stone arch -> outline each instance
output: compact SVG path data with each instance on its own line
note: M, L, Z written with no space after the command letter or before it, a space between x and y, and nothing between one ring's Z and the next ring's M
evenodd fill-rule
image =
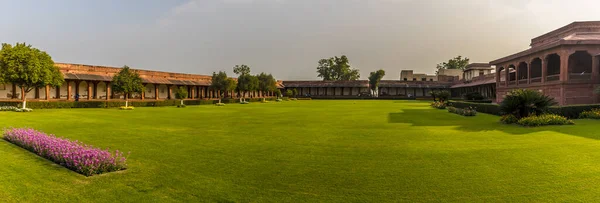
M508 75L508 78L509 84L513 84L516 83L517 78L516 77L516 68L513 64L509 65L507 69L509 77Z
M502 71L505 71L505 68L503 67L499 67L497 72L496 73L496 77L500 79L501 83L503 80L504 82L506 78L505 77L505 73Z
M549 54L546 58L547 64L547 68L546 73L547 71L546 81L555 81L560 80L560 76L561 62L560 56L558 54L554 53L555 54Z
M155 99L156 96L155 91L156 87L155 89L155 84L150 84L150 83L145 85L145 93L144 95L145 99Z
M98 82L96 86L96 98L99 99L107 99L107 82Z
M571 80L590 80L592 75L591 76L592 70L592 56L586 51L576 51L576 52L570 55L568 61L568 71L569 75L568 79Z
M531 75L530 74L531 82L532 83L534 83L541 82L542 72L542 61L539 57L535 57L530 63Z
M529 79L529 74L528 76L529 69L529 65L525 62L520 62L518 66L517 72L518 80L525 80ZM525 83L527 83L526 80Z

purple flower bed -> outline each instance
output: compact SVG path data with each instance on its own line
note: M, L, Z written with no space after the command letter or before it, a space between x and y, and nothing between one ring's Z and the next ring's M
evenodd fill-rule
M90 146L77 141L71 141L67 139L60 138L31 129L12 128L4 130L3 139L63 166L77 172L87 176L126 169L126 157L123 156L123 153L116 150L115 153Z

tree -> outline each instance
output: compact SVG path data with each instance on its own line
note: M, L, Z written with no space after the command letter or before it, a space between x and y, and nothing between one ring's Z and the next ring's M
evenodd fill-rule
M385 75L385 71L381 69L380 70L373 72L370 73L369 80L369 86L372 92L376 93L374 94L371 95L377 95L378 97L378 87L381 80L384 76Z
M439 101L443 103L447 102L451 95L451 93L449 91L445 90L440 90L442 91L438 91L436 95Z
M188 94L188 92L186 88L182 86L182 87L177 88L175 92L175 97L178 99L180 99L180 105L184 106L183 99L187 98Z
M288 97L292 97L293 93L294 92L290 89L287 89L286 92L286 96Z
M128 99L130 94L143 92L145 88L142 83L142 80L137 71L131 70L126 64L113 78L111 84L113 92L119 93L123 93L126 103L125 107L128 107Z
M298 91L295 87L292 91L292 94L295 98L298 94Z
M27 93L35 89L46 87L47 85L54 86L60 86L64 81L63 77L58 68L54 66L54 63L50 56L45 52L24 43L18 43L15 45L7 44L3 43L0 52L0 82L12 83L21 88L23 101L22 108L26 108L26 103Z
M237 87L238 90L242 92L242 97L240 98L240 102L245 102L245 96L247 92L256 91L259 87L259 81L257 77L255 76L250 75L250 67L242 64L243 65L236 65L233 69L234 73L238 74Z
M447 61L449 62L443 62L439 64L437 64L437 68L436 66L437 72L435 73L439 73L439 70L442 69L457 69L464 70L469 63L469 58L463 58L460 55L456 57L449 60Z
M436 102L437 100L437 96L439 92L438 90L433 90L429 91L429 94L433 97L433 101Z
M257 76L259 84L257 89L263 93L268 92L275 91L277 88L277 81L271 74L261 73Z
M351 69L348 58L344 54L340 57L336 56L328 59L322 59L318 61L317 72L319 77L323 78L324 81L335 81L342 80L346 81L351 80L358 80L360 76L359 69Z
M280 89L275 89L275 91L274 92L277 98L278 99L283 96L282 95L282 94Z
M223 94L226 92L234 90L236 86L236 81L231 78L228 78L226 73L222 71L218 73L213 72L212 78L211 89L215 91L219 91L222 93L218 95L219 97L219 103L221 103L221 99Z

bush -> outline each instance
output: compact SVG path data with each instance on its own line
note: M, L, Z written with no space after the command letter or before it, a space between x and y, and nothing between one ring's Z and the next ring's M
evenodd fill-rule
M600 109L600 104L590 104L586 105L575 105L559 106L555 106L548 108L548 113L560 115L564 116L571 119L579 118L581 113L586 111L590 111L594 109Z
M177 104L177 108L184 108L187 106L185 104L181 105L180 103L178 106Z
M466 93L464 96L465 100L484 100L484 97L478 92L469 92L471 93Z
M582 112L579 114L579 118L586 119L600 119L600 109L593 109L591 110Z
M511 114L518 118L526 117L532 115L539 115L547 111L548 107L557 104L554 99L537 91L524 89L511 90L513 91L508 92L504 99L500 105L500 110L502 114Z
M518 122L519 121L515 116L511 114L506 114L508 115L503 115L500 120L502 123L507 124L513 124Z
M440 90L442 91L438 91L436 95L437 97L440 102L447 102L451 95L449 91L445 90Z
M571 120L567 119L566 117L553 114L544 114L537 116L538 115L534 115L527 117L521 118L517 123L524 126L535 127L539 126L552 125L571 125L575 123Z
M134 107L133 106L129 106L125 107L126 106L122 106L118 108L120 109L118 110L134 110Z
M17 107L13 106L0 106L0 111L16 111L17 109Z
M439 109L446 109L447 105L445 102L437 101L439 102L434 102L430 104L431 107Z
M60 138L30 129L23 129L13 128L4 131L4 135L3 139L58 164L74 171L87 176L126 169L126 157L124 157L122 152L116 151L114 153L87 145L77 141L71 141L67 139Z
M449 106L448 108L447 106L448 112L458 114L464 116L475 116L477 112L475 109L470 107L468 108L462 109L464 108L458 108Z
M477 103L458 101L451 101L448 105L458 108L467 108L471 107L476 108L478 112L496 115L500 115L500 112L499 105L495 104L481 103Z

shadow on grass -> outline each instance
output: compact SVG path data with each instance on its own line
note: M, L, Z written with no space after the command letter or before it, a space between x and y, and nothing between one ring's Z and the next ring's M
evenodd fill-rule
M389 123L401 123L410 124L413 126L455 126L456 130L467 132L480 132L484 133L488 131L500 131L506 133L517 135L546 131L550 131L577 136L600 140L600 133L595 133L596 126L600 123L592 123L589 121L576 121L576 125L562 126L528 127L524 127L516 125L507 125L499 122L500 117L493 115L480 113L476 116L472 117L465 117L460 115L449 113L445 110L431 109L402 109L403 112L393 113L389 113L388 120Z

